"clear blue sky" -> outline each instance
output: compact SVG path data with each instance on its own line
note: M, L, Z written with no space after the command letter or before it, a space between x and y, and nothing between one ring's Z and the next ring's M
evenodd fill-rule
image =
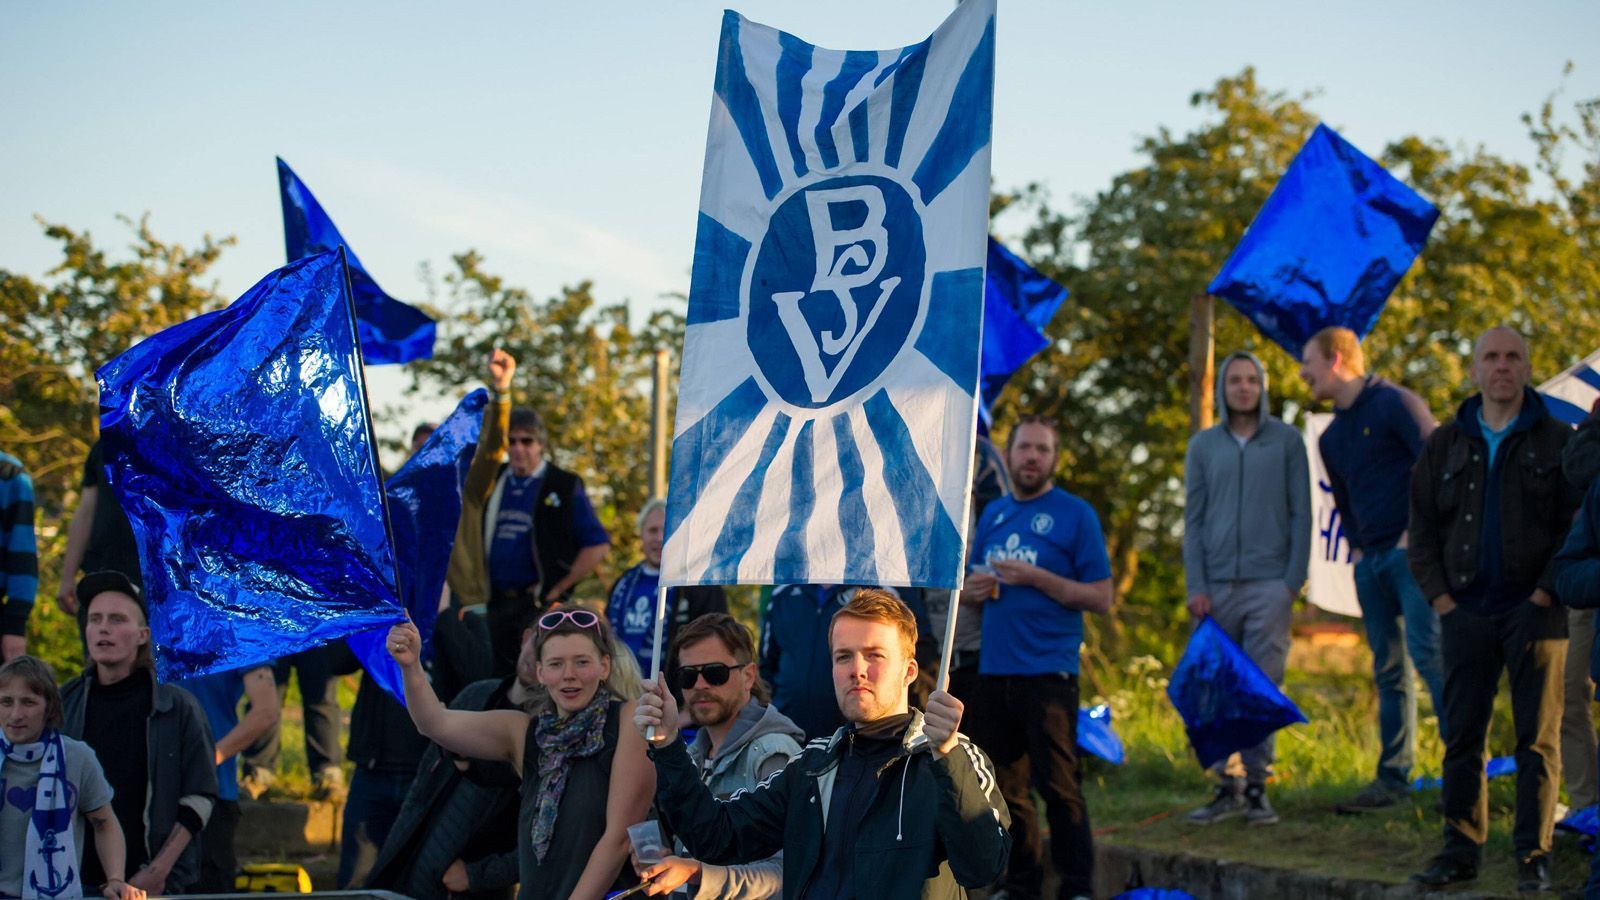
M58 260L32 216L91 229L102 243L126 243L114 215L150 212L157 236L192 245L203 233L237 236L216 270L223 292L235 296L284 260L273 156L282 155L315 192L378 281L401 299L422 297L419 262L444 269L451 253L477 247L492 270L544 297L579 279L593 278L601 301L629 300L640 312L687 284L721 4L697 1L590 3L17 3L0 6L0 104L7 130L0 147L0 266L37 276ZM1582 2L1407 4L1388 2L1081 2L1000 0L993 172L998 188L1043 182L1059 203L1094 193L1135 162L1134 140L1163 126L1182 132L1199 121L1188 96L1251 64L1269 89L1321 91L1312 108L1354 143L1374 154L1393 139L1413 133L1528 161L1532 153L1518 119L1558 86L1564 61L1576 62L1568 97L1600 96L1600 3ZM740 12L824 46L873 49L908 44L927 36L952 6L945 0L752 0ZM394 399L395 378L374 379L375 400ZM1002 237L1022 225L1000 219Z

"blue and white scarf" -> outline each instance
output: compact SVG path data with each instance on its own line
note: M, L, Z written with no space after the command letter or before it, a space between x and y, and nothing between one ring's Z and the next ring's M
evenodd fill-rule
M38 778L32 798L29 825L23 851L25 855L21 896L25 900L52 900L56 898L81 896L83 892L76 867L79 857L72 826L79 792L67 779L64 743L58 731L47 728L37 742L13 745L0 736L0 796L8 796L4 769L6 762L40 762ZM4 847L0 852L14 852L12 847Z

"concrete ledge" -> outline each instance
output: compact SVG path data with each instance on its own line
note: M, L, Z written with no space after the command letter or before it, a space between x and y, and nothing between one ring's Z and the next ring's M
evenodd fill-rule
M284 859L332 853L338 854L343 805L319 801L297 802L280 802L240 800L241 818L235 840L236 852L240 858L261 858Z
M1237 861L1212 859L1167 851L1117 845L1096 840L1095 892L1097 897L1113 897L1135 886L1183 889L1200 900L1254 900L1259 897L1280 900L1401 900L1440 896L1440 892L1426 890L1416 886L1267 868ZM1485 900L1496 895L1453 889L1447 892L1451 900Z

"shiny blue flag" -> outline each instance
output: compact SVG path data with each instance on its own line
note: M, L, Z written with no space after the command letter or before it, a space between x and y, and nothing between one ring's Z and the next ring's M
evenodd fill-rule
M1207 290L1210 294L1226 299L1297 360L1310 336L1329 325L1347 326L1362 338L1373 328L1391 292L1419 254L1439 214L1438 209L1324 125L1319 125L1293 161Z
M274 271L228 307L173 326L133 346L97 371L106 476L126 512L136 536L160 678L168 681L261 663L402 619L396 587L395 555L387 531L343 250L311 256Z
M990 236L988 243L985 277L981 364L981 394L979 410L979 431L986 434L992 421L992 408L1009 379L1018 369L1051 343L1045 333L1048 323L1069 295L1068 290L1036 270Z
M1091 707L1080 707L1077 722L1077 743L1081 749L1115 765L1122 765L1125 761L1124 744L1112 728L1110 707L1104 703Z
M399 564L400 594L407 612L422 636L424 658L431 656L431 641L461 509L461 486L477 444L488 393L482 388L469 393L419 450L385 484L393 540ZM347 637L347 642L370 676L404 705L400 669L386 649L387 626Z
M1169 682L1167 693L1184 722L1201 767L1208 767L1235 752L1254 746L1274 731L1291 724L1308 722L1300 710L1214 621L1208 617L1196 628Z
M431 357L435 338L435 322L422 312L386 294L368 273L332 221L306 186L280 157L277 161L287 257L289 261L344 247L349 269L364 362L369 365L396 363Z

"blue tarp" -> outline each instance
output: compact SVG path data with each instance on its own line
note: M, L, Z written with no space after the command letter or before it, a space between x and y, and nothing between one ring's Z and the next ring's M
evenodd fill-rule
M1518 770L1514 757L1508 756L1491 758L1486 764L1486 778L1495 778L1513 774ZM1437 776L1420 776L1413 781L1413 790L1428 790L1442 787L1442 778Z
M392 536L398 559L401 596L406 610L422 635L424 659L431 655L431 640L460 513L462 481L476 448L488 395L482 388L468 394L446 420L438 426L424 445L385 484ZM404 703L400 669L385 648L386 627L348 636L347 642L372 678L399 701Z
M1206 768L1236 752L1253 746L1281 727L1308 721L1295 705L1210 617L1198 625L1170 679L1166 692L1183 719L1200 764Z
M277 160L287 258L289 262L342 247L346 251L364 361L369 365L402 363L415 359L432 357L436 329L434 321L424 313L386 294L368 273L314 196L281 158Z
M1291 164L1208 289L1209 294L1227 299L1268 337L1298 359L1307 340L1324 326L1342 325L1365 337L1375 324L1391 292L1419 254L1439 214L1438 209L1326 126L1319 125Z
M168 681L261 663L401 619L394 553L387 530L343 251L312 256L278 269L224 309L175 325L137 344L99 370L102 445L108 481L127 513L138 543L160 678Z
M1120 765L1125 762L1124 746L1120 738L1112 728L1112 715L1108 705L1100 704L1093 707L1080 707L1077 723L1077 741L1079 748L1113 764Z

